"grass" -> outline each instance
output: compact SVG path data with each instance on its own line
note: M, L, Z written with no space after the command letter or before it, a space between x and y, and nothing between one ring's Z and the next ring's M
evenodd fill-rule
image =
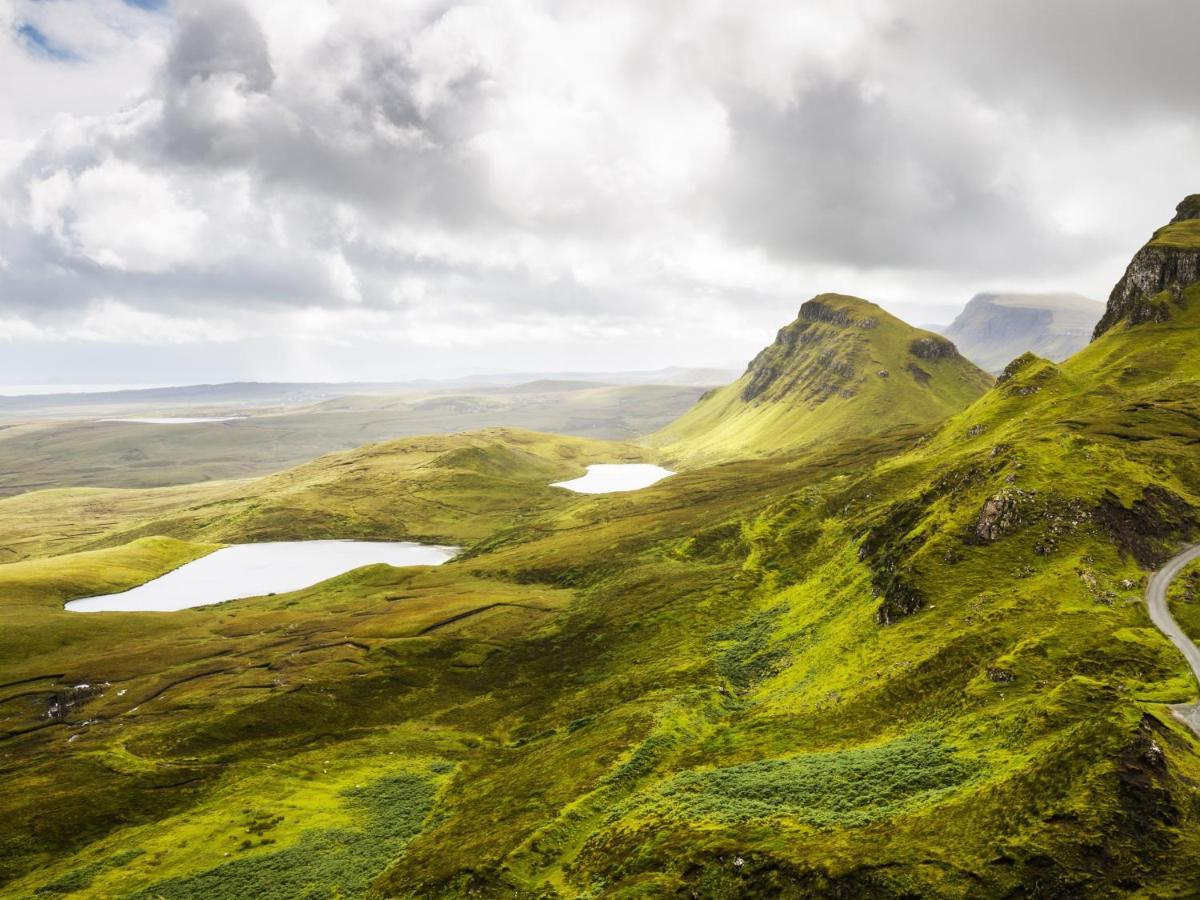
M344 803L361 825L355 828L313 830L304 833L296 844L283 850L239 858L199 873L156 882L136 896L150 900L161 898L184 900L200 896L214 900L238 900L249 897L278 900L307 897L361 896L379 870L421 829L422 823L432 807L436 784L418 775L404 773L344 791ZM251 835L238 848L244 851L266 844L270 839L254 840L255 826L246 829ZM259 820L268 826L272 819Z
M1149 243L1149 246L1158 246L1185 249L1195 249L1200 248L1200 220L1193 219L1172 223L1159 229Z
M1200 878L1197 738L1166 711L1195 690L1184 661L1148 620L1141 598L1146 572L1199 529L1200 288L1190 288L1175 321L1114 330L1062 365L1027 357L977 400L937 424L883 435L845 433L815 448L692 468L641 492L588 498L545 487L595 462L655 458L643 448L505 430L394 442L342 453L220 494L106 494L94 513L73 491L0 502L0 527L24 535L25 560L0 566L0 895L25 897L50 884L81 884L78 896L234 896L272 891L378 897L914 896L943 897L1186 895ZM303 591L171 614L73 616L59 610L63 599L144 580L223 541L315 537L431 538L466 546L463 557L436 569L369 567ZM38 515L50 532L75 519L66 539L39 543ZM74 701L64 719L46 718L51 699ZM118 869L103 862L141 850Z
M150 425L103 421L97 415L162 415L163 409L126 407L100 412L87 408L67 411L81 417L75 420L35 419L38 409L8 412L6 427L0 427L0 497L55 487L148 488L257 477L306 462L321 454L352 449L368 443L437 433L449 434L489 427L511 427L603 440L629 440L658 429L688 409L704 391L700 387L640 385L619 386L569 382L543 382L509 388L462 393L442 392L393 396L348 396L307 405L257 410L245 420L197 425ZM200 410L200 414L242 414L246 411L236 405ZM183 415L197 415L195 410L184 409Z
M1170 613L1186 634L1194 641L1200 639L1200 560L1190 564L1181 571L1168 590L1168 602Z
M878 434L905 428L929 426L977 398L991 383L990 377L956 353L918 355L914 347L950 348L945 339L905 324L876 305L857 298L827 294L808 302L795 322L780 331L775 344L763 351L739 380L704 397L693 409L649 438L670 460L687 465L785 452L850 435ZM826 310L839 321L808 317L805 310Z
M658 792L674 807L673 813L684 818L735 823L750 820L786 819L821 826L856 826L902 814L905 809L934 804L940 797L954 792L973 777L972 767L960 760L951 749L927 734L911 734L879 746L834 751L759 761L708 770L681 773L663 784Z

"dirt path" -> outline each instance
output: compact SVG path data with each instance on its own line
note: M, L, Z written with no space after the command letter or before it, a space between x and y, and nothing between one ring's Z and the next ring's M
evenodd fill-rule
M1146 599L1150 617L1154 625L1167 636L1184 655L1198 682L1200 682L1200 649L1183 631L1171 616L1167 602L1167 592L1174 578L1192 561L1200 558L1200 544L1185 550L1170 560L1152 576L1147 586ZM1177 704L1171 708L1175 715L1200 736L1200 704Z

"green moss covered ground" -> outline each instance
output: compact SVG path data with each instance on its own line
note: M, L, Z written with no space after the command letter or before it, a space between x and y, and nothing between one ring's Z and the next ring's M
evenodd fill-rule
M1200 880L1200 744L1168 708L1196 694L1185 662L1149 621L1141 598L1146 574L1200 528L1200 286L1174 297L1170 321L1115 327L1064 365L1023 356L982 396L942 422L879 434L846 432L815 449L696 467L638 493L588 497L546 487L594 462L653 458L640 448L502 430L379 445L329 457L265 480L172 494L49 494L3 502L22 512L2 542L19 544L21 560L0 566L0 895L16 896L810 897L1188 896ZM369 567L303 591L170 614L65 614L63 600L140 583L225 541L318 537L427 538L463 544L463 556L437 569Z

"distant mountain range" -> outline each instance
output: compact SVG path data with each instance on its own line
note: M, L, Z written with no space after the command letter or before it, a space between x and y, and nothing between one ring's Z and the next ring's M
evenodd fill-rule
M75 389L54 393L21 394L15 389L7 396L0 387L0 413L40 411L94 407L223 405L260 406L318 402L344 396L470 390L507 389L525 384L541 392L551 383L566 383L565 389L586 385L634 385L713 386L727 383L737 377L736 369L667 367L656 370L613 372L492 373L466 376L450 379L422 379L392 382L237 382L83 392Z
M1074 293L980 293L971 299L953 323L939 331L954 342L961 353L981 367L996 374L1011 361L1027 351L1059 363L1085 347L1105 310L1104 304Z

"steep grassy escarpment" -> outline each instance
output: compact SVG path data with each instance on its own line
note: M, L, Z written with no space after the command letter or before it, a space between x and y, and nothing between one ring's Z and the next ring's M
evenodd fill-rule
M773 344L758 354L739 381L706 395L693 409L650 438L669 457L693 465L706 461L793 452L823 440L871 434L934 423L965 406L985 390L992 379L960 355L951 342L935 334L913 328L867 300L826 293L803 304L797 320L781 330Z

